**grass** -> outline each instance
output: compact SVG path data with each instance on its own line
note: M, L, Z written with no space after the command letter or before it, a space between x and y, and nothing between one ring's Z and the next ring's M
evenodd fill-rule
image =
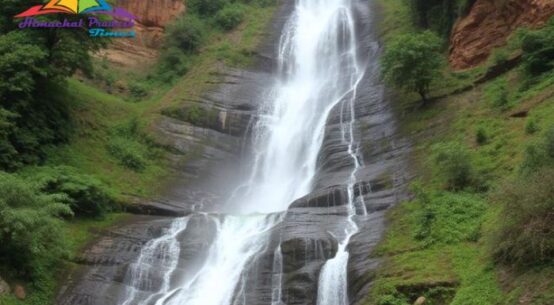
M527 270L515 270L495 265L490 254L493 246L487 234L502 224L498 211L499 207L489 202L489 195L506 179L516 174L523 158L525 147L539 138L541 133L554 124L554 73L546 74L529 83L522 77L518 68L482 84L474 84L494 63L493 59L479 68L459 73L445 72L448 77L434 84L430 95L437 98L426 107L418 107L418 97L410 93L395 92L395 106L400 116L400 131L413 141L412 170L416 173L425 189L434 192L443 190L443 182L435 176L430 158L433 146L438 143L455 142L470 148L475 171L482 187L475 195L485 201L484 210L473 210L480 219L479 233L475 240L467 240L451 243L429 242L415 238L422 225L422 212L429 208L416 200L400 204L387 213L389 226L383 240L374 255L382 259L382 265L376 272L373 286L364 304L369 305L403 305L412 304L418 296L428 297L427 304L473 305L505 305L520 304L539 305L554 304L554 266L543 266ZM392 35L413 31L407 4L404 0L380 0L383 16L381 31L385 45ZM505 82L507 104L499 106L498 102L499 82ZM433 229L439 239L453 237L451 230ZM525 131L529 120L533 120L535 132ZM486 134L486 141L477 142L478 132ZM509 44L506 49L510 55L518 52ZM469 224L464 220L461 225ZM466 206L464 210L472 209Z

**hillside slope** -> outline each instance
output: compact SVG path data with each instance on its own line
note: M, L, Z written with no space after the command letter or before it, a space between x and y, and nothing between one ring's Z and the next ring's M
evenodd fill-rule
M524 72L524 63L517 64L522 49L515 43L506 43L507 38L520 23L515 23L499 32L485 23L463 35L464 25L475 24L475 11L484 1L477 1L470 15L458 21L449 47L453 66L444 72L445 78L436 82L431 89L432 102L422 108L415 94L398 91L394 92L398 113L401 117L404 132L414 143L412 169L417 178L412 187L413 200L397 206L388 214L389 228L375 256L383 262L379 272L368 276L374 277L374 285L365 304L394 305L424 304L484 305L511 304L554 305L554 267L551 256L544 254L539 262L532 261L526 246L535 243L534 236L522 240L521 254L523 259L519 261L504 260L499 253L510 240L499 240L517 217L507 207L519 208L514 213L531 214L535 207L518 205L516 198L530 202L544 190L543 203L551 202L546 192L553 187L550 174L540 174L538 180L527 168L533 168L533 172L548 171L550 159L542 155L532 161L533 151L548 141L554 126L554 74L551 69L530 80ZM386 48L391 36L418 31L412 24L408 2L402 0L380 1L384 14L381 29ZM449 169L437 161L437 153L452 157L450 164L467 164L471 174L471 185L461 190L450 190L445 176ZM512 10L511 20L529 19L528 10ZM480 11L480 16L490 19L498 15L496 11ZM552 234L552 222L540 228L544 234ZM552 5L547 1L518 1L539 5ZM536 25L543 24L548 16L536 17ZM452 72L452 68L474 68L460 72ZM528 222L519 233L535 225ZM543 165L536 167L530 164L535 161ZM534 12L551 16L552 12ZM533 187L540 181L540 191ZM473 60L459 59L466 55ZM494 55L487 60L490 53L503 55ZM496 31L497 35L487 36Z

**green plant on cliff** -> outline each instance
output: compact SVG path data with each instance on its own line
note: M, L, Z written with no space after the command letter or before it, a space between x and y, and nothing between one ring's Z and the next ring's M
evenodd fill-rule
M440 178L445 184L448 189L453 190L461 190L470 186L475 178L475 172L471 156L467 148L455 142L451 142L447 143L440 143L433 146L432 160L433 162L433 169L435 176Z
M495 233L493 245L493 251L496 261L505 264L515 265L522 267L537 265L554 262L554 217L554 168L544 168L526 177L514 180L508 183L498 191L496 201L502 205L502 211L499 219L502 219L502 224Z
M46 268L53 263L67 255L61 218L73 215L70 209L65 203L66 198L57 194L46 194L41 192L37 186L16 176L0 172L0 259L6 264L0 268L14 268L6 271L18 277L34 278L41 268Z
M242 5L237 3L227 5L222 9L215 15L215 21L222 29L227 30L232 30L242 22L244 18L244 9Z
M536 76L546 72L551 71L554 67L554 18L551 19L544 28L536 31L527 31L522 34L523 67L528 74L532 76Z
M388 44L382 57L382 74L385 81L389 84L398 88L417 92L420 96L423 102L426 102L431 84L440 77L443 64L442 55L440 51L441 42L439 38L431 32L427 31L419 34L402 34L394 37L390 43Z
M47 167L35 168L29 178L37 181L41 191L47 194L59 194L65 196L67 203L76 217L92 217L96 218L101 217L106 213L115 209L116 206L114 196L109 188L95 177L87 174L80 173L74 168L67 166L59 166L55 167Z

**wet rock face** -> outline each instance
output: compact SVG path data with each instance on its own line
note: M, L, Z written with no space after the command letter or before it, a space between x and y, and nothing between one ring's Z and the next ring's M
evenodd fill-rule
M513 0L503 1L500 5L497 1L491 0L477 0L466 17L463 17L454 27L451 37L451 47L449 59L452 66L456 69L465 69L474 67L484 62L495 48L505 45L508 36L517 28L521 26L526 26L537 27L543 25L550 17L554 15L554 3L550 0Z
M223 71L215 88L202 96L186 96L183 105L163 114L154 126L159 141L173 151L171 158L175 168L175 182L155 204L147 205L142 209L164 215L179 215L197 211L217 211L221 203L232 192L233 186L221 187L220 181L235 181L241 158L241 151L249 136L249 126L255 121L259 102L265 89L271 84L274 58L282 26L292 10L295 1L286 1L276 16L268 41L259 50L260 61L257 69L248 71L234 70ZM318 281L322 266L335 255L346 225L348 210L347 184L355 164L342 137L341 123L351 120L339 104L332 112L327 123L323 144L318 161L318 171L312 193L293 202L283 216L283 220L271 233L271 239L262 253L249 262L243 276L244 287L237 287L236 295L248 305L270 305L274 301L276 282L281 284L281 301L288 305L315 305L317 301ZM359 304L367 295L371 279L368 274L377 267L378 261L368 258L383 233L385 210L405 197L405 187L410 178L407 174L405 157L410 145L396 131L395 117L383 88L378 80L379 68L375 60L379 53L379 46L373 34L373 11L369 1L359 0L355 2L359 54L365 61L366 73L358 89L355 105L354 139L360 144L356 147L362 167L357 173L354 193L358 215L355 219L360 229L349 244L348 285L351 304ZM116 305L129 284L129 266L136 261L142 247L169 227L172 218L144 218L121 228L113 230L84 253L79 270L73 274L57 300L59 305ZM179 237L182 245L179 261L179 274L192 272L188 266L199 264L190 260L202 257L211 241L213 228L199 214L189 221L186 233ZM192 106L206 115L205 120L193 120L189 115ZM141 287L141 294L146 296L153 287ZM276 251L280 245L280 263ZM153 280L161 276L152 273Z
M102 238L75 260L81 267L78 271L72 274L66 281L60 291L57 304L62 305L102 305L117 304L123 281L128 267L136 259L144 245L150 240L159 236L163 233L163 229L169 227L170 219L146 216L142 216L123 226L102 233Z

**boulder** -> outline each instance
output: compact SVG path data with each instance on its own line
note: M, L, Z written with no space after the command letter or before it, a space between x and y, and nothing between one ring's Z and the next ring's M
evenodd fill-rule
M422 296L420 296L414 303L414 305L421 305L425 304L426 300L426 298Z
M14 290L14 294L18 300L23 300L26 298L26 294L25 289L22 285L16 284Z
M0 295L6 294L11 292L10 286L9 286L7 282L5 282L0 276Z

